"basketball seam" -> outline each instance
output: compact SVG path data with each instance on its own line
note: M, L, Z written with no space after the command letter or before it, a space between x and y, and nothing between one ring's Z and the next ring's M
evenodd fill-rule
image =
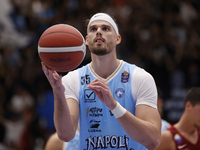
M83 39L74 34L67 32L52 32L50 33L49 33L45 35L43 35L39 41L43 39L45 37L51 34L56 33L65 33L75 36L81 40L82 42L83 40Z

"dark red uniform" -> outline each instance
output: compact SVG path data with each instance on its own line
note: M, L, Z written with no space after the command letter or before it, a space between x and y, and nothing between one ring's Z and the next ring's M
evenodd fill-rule
M200 150L200 126L198 129L198 142L197 140L196 144L193 144L181 135L176 129L176 128L173 127L175 126L171 126L168 130L172 133L173 139L175 143L176 149L177 150Z

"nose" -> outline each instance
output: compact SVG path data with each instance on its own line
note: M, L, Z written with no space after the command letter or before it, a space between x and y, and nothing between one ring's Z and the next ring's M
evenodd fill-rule
M97 35L102 35L100 26L99 28L97 28L96 36Z

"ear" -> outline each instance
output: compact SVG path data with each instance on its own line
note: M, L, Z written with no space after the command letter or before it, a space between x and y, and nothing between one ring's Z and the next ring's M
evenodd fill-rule
M121 35L119 34L118 33L117 38L116 44L120 44L121 42Z
M190 109L192 108L192 105L190 101L187 101L185 104L185 109L189 110Z

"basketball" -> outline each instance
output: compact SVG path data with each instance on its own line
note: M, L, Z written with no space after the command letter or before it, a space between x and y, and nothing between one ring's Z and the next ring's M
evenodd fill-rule
M74 27L67 24L58 24L50 27L45 30L42 34L39 39L38 46L38 53L41 60L47 67L58 72L67 72L74 69L80 65L84 58L86 53L86 49L85 40L81 33L75 28Z

